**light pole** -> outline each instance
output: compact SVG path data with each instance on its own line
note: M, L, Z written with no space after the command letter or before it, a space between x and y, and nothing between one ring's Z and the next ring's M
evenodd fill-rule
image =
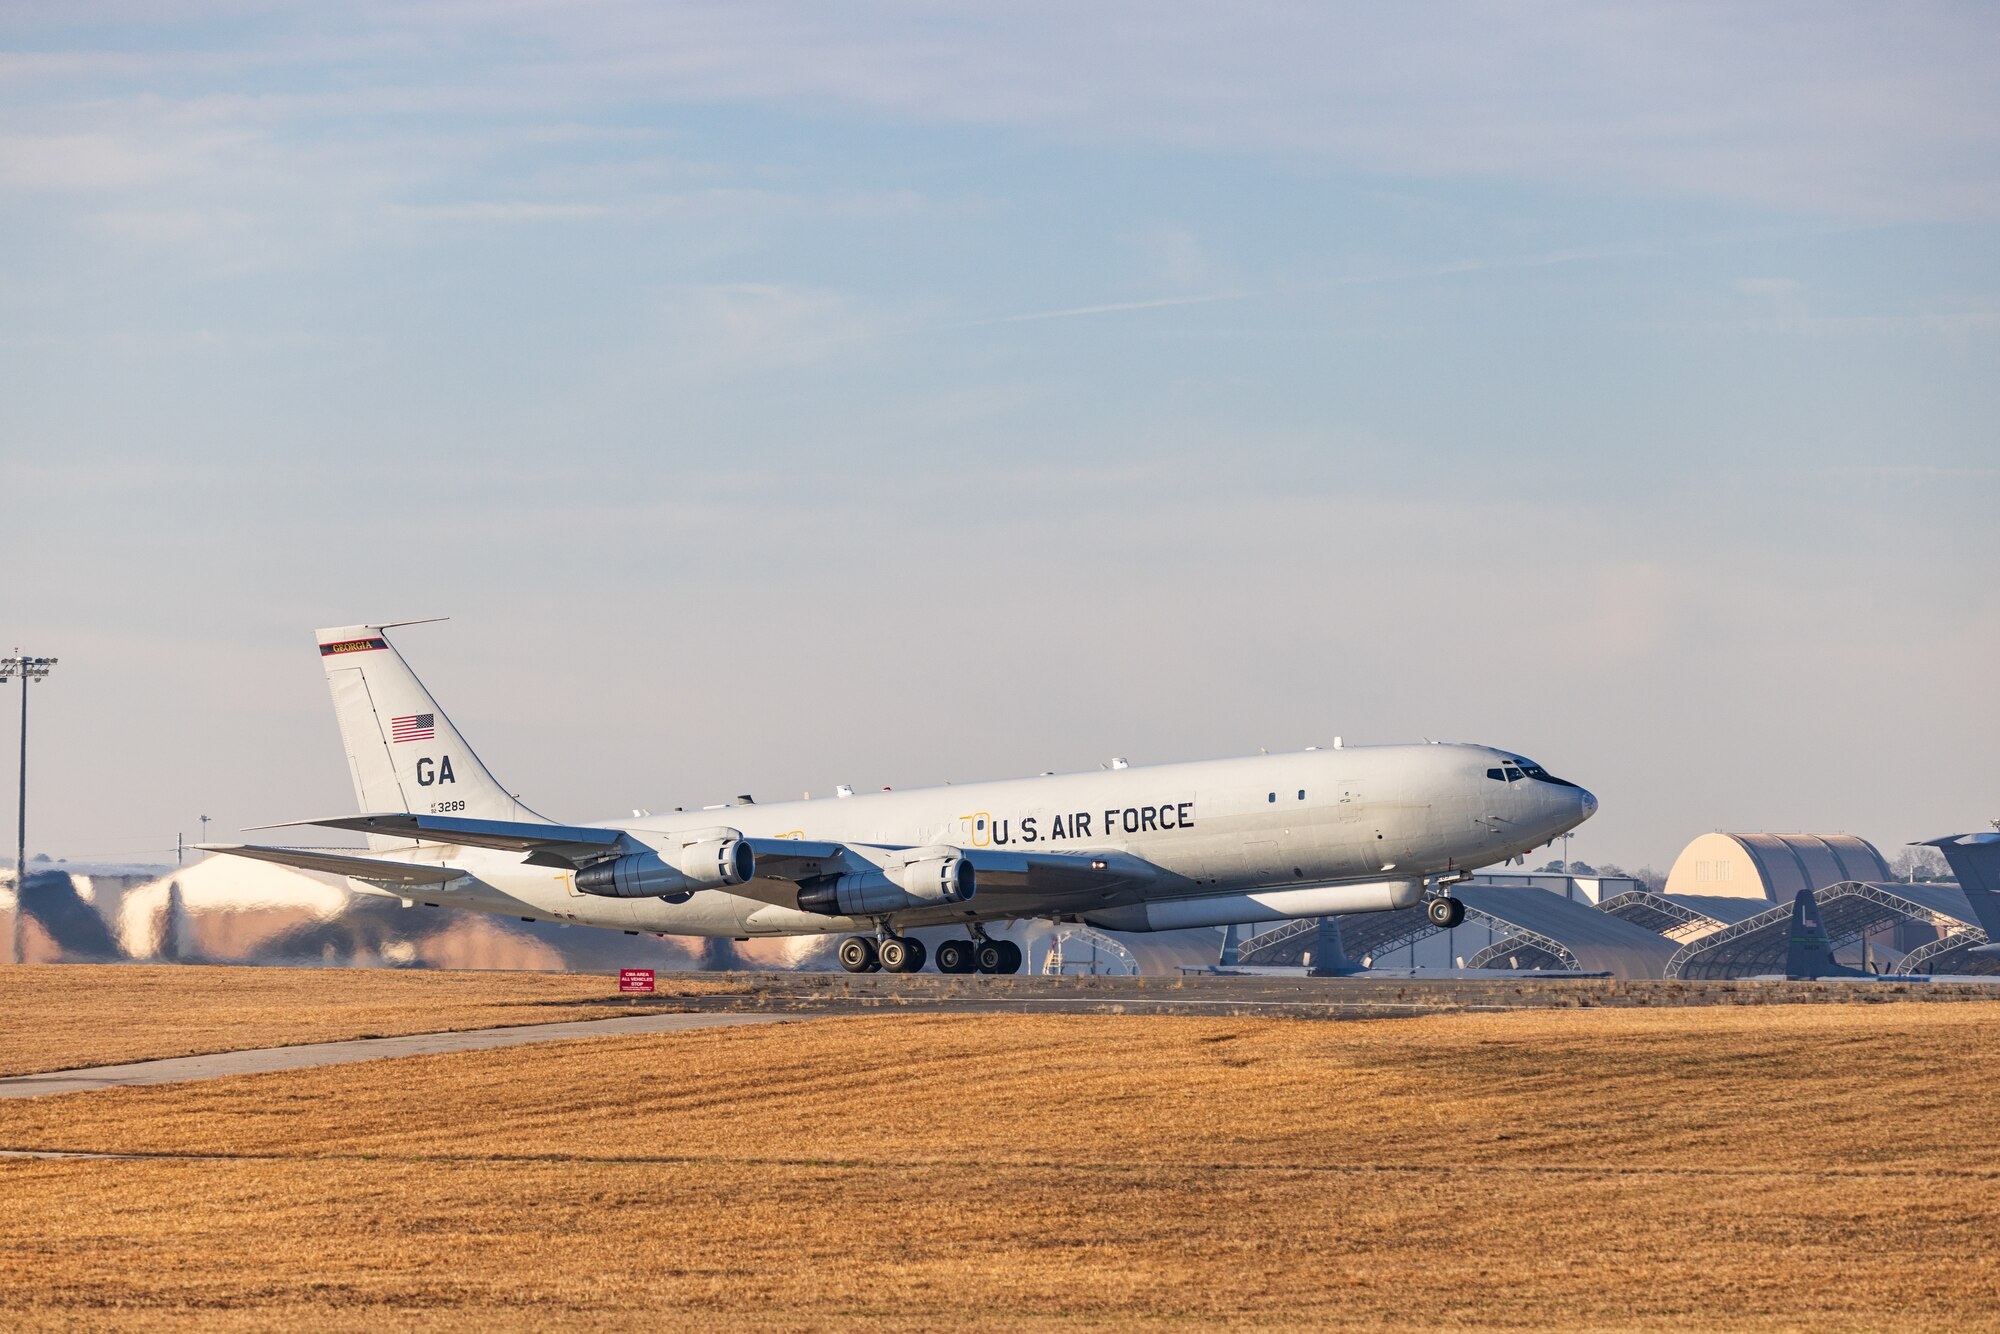
M27 711L28 685L46 677L57 661L54 657L23 656L17 646L14 656L0 660L0 685L19 675L22 686L20 737L19 797L17 815L17 853L12 941L12 961L17 964L24 963L26 903L25 882L25 825L27 758Z

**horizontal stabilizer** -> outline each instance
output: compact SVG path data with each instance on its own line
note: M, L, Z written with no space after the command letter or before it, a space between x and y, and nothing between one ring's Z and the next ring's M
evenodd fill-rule
M621 830L540 823L405 813L376 813L291 822L287 825L309 825L432 842L513 851L529 851L549 849L609 850L623 839Z
M417 864L316 850L233 844L196 844L200 850L270 862L306 870L346 876L375 883L403 885L441 884L462 878L464 872L431 864Z

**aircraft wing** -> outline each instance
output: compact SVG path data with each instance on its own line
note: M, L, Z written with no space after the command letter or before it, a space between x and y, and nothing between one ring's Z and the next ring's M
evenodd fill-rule
M524 853L531 864L574 868L631 849L625 833L615 828L393 812L382 812L287 823ZM1032 900L1092 900L1152 882L1160 873L1151 863L1123 852L1029 853L982 848L950 848L972 864L982 892ZM913 848L751 836L745 839L755 856L756 873L752 880L725 892L785 906L796 906L799 884L827 876L873 869ZM331 865L317 868L367 879L385 879L384 869L409 865L364 858L333 858L366 866L373 874ZM286 858L229 847L224 850L276 861Z
M461 871L432 864L415 864L319 850L236 844L195 844L196 849L355 878L376 883L402 885L442 884L463 877Z
M748 836L744 841L750 845L755 858L757 876L789 880L797 880L847 868L843 860L848 850L846 844Z
M1143 859L1121 852L1039 853L1002 852L988 849L967 849L960 853L972 862L981 890L989 888L1059 897L1094 895L1151 883L1159 877L1158 868Z
M303 825L332 828L418 840L511 851L553 853L559 856L599 856L612 850L625 836L617 829L391 812L304 820L257 828L275 828Z
M756 858L756 873L749 882L727 888L724 892L796 910L801 891L822 878L894 867L910 853L953 853L970 862L976 875L978 904L1024 913L1098 906L1125 891L1156 880L1161 874L1153 864L1125 853L1031 853L951 847L947 845L902 846L805 842L785 839L749 838ZM957 908L938 904L938 910L958 915Z

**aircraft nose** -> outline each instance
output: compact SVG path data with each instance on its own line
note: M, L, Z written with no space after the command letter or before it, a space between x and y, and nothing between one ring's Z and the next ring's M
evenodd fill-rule
M1580 820L1588 819L1597 811L1599 804L1598 799L1588 790L1578 788L1578 794L1580 809Z

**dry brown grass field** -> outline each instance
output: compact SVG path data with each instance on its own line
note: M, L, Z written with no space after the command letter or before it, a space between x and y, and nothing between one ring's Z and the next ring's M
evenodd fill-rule
M605 1017L626 1012L583 1003L616 993L615 979L597 975L223 967L38 965L0 969L0 1075L303 1043ZM670 1008L671 997L738 985L663 972L655 1008Z
M157 1155L128 1159L0 1162L0 1321L137 1328L602 1327L609 1321L763 1329L1247 1325L1881 1328L2000 1326L2000 1005L1979 1004L1522 1012L1351 1023L1115 1017L873 1017L519 1048L0 1104L0 1146Z

